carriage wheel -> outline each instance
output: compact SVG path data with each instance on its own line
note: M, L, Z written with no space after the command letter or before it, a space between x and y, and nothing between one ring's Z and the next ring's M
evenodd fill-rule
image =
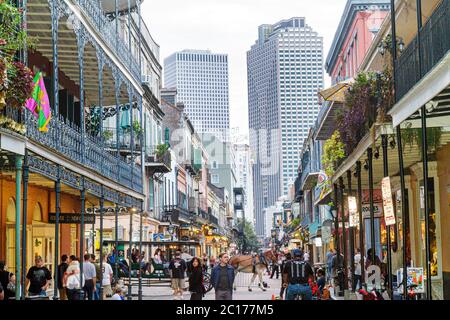
M205 289L206 293L212 290L212 284L210 280L210 274L206 272L203 272L203 276L204 280L203 284Z

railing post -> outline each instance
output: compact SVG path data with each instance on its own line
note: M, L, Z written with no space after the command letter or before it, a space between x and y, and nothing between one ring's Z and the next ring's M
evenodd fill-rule
M22 251L22 257L21 286L21 299L24 300L25 298L26 268L27 246L26 247L27 239L27 225L28 191L29 172L28 159L28 151L26 148L25 151L23 166L23 202L22 225L22 242L23 246Z

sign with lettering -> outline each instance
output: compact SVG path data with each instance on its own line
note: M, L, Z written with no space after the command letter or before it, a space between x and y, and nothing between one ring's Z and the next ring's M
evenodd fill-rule
M395 215L393 202L392 197L391 185L389 177L384 177L382 180L382 186L383 204L385 223L387 226L390 225L395 225Z
M349 219L350 227L355 227L359 225L359 217L357 209L357 206L356 197L350 196L348 197L349 215Z
M416 293L425 293L424 282L424 268L414 267L408 267L407 270L407 286L412 286L411 290L412 290ZM397 270L397 275L398 283L403 283L403 268L401 268ZM398 291L400 294L403 290L403 285L400 285Z
M366 273L366 277L367 289L368 291L372 291L374 289L380 290L381 288L381 268L376 265L371 265L367 268Z
M64 224L81 224L81 214L79 213L60 213L59 216L59 223ZM91 214L85 214L84 217L84 223L87 224L91 224L95 223L95 215ZM56 223L56 213L49 213L49 223Z

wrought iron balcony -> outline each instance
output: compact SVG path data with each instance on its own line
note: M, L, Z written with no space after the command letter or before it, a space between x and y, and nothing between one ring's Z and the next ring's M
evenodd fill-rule
M56 117L52 117L48 126L48 132L42 132L38 130L37 119L28 111L12 114L16 116L17 120L25 124L26 128L26 136L30 139L52 150L65 157L69 160L80 164L99 173L108 178L141 193L143 189L142 183L142 172L140 167L126 162L119 156L111 154L104 149L102 139L91 136L87 134L82 134L81 129L71 123L66 121L62 116Z
M164 206L164 216L169 218L171 222L178 222L181 220L188 223L191 222L194 217L194 216L185 209L181 207L178 205L166 205L168 206Z
M119 138L117 142L117 132L116 128L104 127L103 130L103 136L106 147L111 150L117 150L117 146L121 155L125 155L131 153L131 129L125 129L119 128ZM133 141L133 153L139 153L140 155L141 149L141 133L137 132L134 132Z
M162 173L166 173L171 171L171 155L169 150L166 150L164 153L160 154L157 151L157 147L155 146L147 148L145 155L145 165L148 169L153 171L155 173L157 172Z
M450 28L450 17L449 0L443 0L433 13L427 22L401 55L397 62L395 73L396 101L399 101L404 96L430 71L434 68L437 64L448 52L450 48L450 38L448 35ZM419 68L419 58L420 56L421 68Z
M138 59L132 52L127 41L121 38L119 34L117 34L115 20L109 19L100 2L99 1L85 0L76 0L82 10L87 17L96 29L96 30L102 37L104 41L118 57L120 61L123 61L137 82L141 83L141 74Z
M217 217L216 217L211 213L209 213L209 219L210 223L214 225L219 226L219 222Z

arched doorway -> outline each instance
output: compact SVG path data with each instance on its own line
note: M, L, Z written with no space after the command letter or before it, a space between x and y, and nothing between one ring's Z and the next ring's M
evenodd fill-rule
M54 229L53 225L43 222L43 214L42 205L37 201L33 208L32 217L32 232L31 243L29 243L29 248L28 252L30 253L29 257L28 266L34 264L34 260L36 256L41 256L43 260L45 266L53 273L54 262L55 238L54 233Z

